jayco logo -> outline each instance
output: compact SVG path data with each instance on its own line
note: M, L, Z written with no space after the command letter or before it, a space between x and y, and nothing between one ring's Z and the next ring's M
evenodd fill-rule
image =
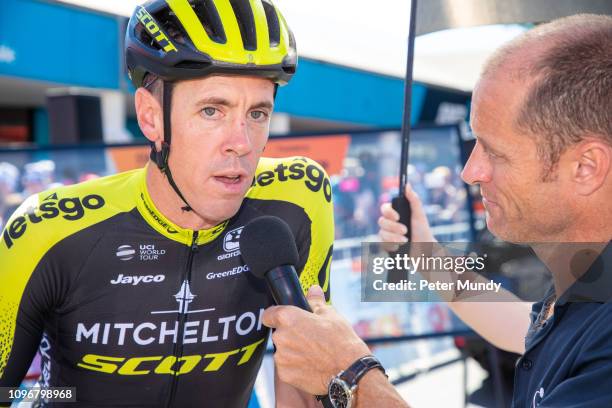
M313 164L309 164L305 158L297 158L288 166L283 163L279 163L277 167L272 171L264 171L256 175L251 186L260 186L264 187L270 185L276 180L280 182L284 182L290 179L295 180L305 179L304 183L307 188L313 192L318 192L322 189L327 203L331 202L332 194L330 181L322 170Z
M34 207L29 208L24 214L15 218L6 228L3 235L3 240L9 250L14 244L14 242L24 235L28 229L29 224L37 224L46 220L55 218L59 216L69 221L74 221L82 219L85 214L86 210L97 210L101 208L105 205L104 199L99 195L93 194L82 197L65 198L59 199L55 193L44 199L38 208Z
M157 283L165 281L165 276L160 274L161 275L130 276L119 274L116 278L110 281L111 284L116 285L126 284L135 286L141 283L153 283L151 282Z

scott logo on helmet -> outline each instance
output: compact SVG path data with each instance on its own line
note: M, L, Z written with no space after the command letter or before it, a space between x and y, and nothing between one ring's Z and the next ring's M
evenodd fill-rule
M159 27L152 17L145 8L139 7L136 13L138 19L144 26L148 32L156 41L163 49L166 52L172 51L177 52L176 48L171 42L163 31Z
M5 243L10 250L16 240L25 234L29 223L33 224L37 224L47 219L52 219L61 215L65 220L72 221L79 220L84 216L86 209L92 210L96 210L103 207L105 203L104 199L100 196L94 194L83 197L65 198L57 200L57 196L54 194L42 202L38 208L31 208L21 216L17 216L10 224L6 226L3 237Z
M271 171L264 171L256 175L253 181L252 186L258 185L264 187L270 185L276 180L284 182L290 179L294 180L307 179L303 182L307 188L313 192L318 192L322 189L327 202L331 202L332 194L330 181L325 175L324 171L318 166L311 164L304 158L294 158L291 164L280 163Z

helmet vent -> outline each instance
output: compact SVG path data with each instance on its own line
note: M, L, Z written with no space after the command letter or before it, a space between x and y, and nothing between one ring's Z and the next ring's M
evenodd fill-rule
M200 70L204 69L210 65L204 62L192 61L183 61L175 65L176 68L191 70Z
M293 65L283 65L282 68L285 73L292 75L294 75L296 71L296 67L295 64L291 64Z
M156 50L156 51L161 50L161 46L153 38L147 31L142 23L138 23L135 27L134 30L136 38L143 44Z
M226 43L227 40L223 25L217 10L212 0L189 0L197 16L208 35L212 40L218 43Z
M266 16L268 26L270 42L270 46L275 47L279 45L280 41L280 26L277 13L274 6L270 3L266 1L262 1L262 2Z
M253 13L249 1L229 0L232 7L240 29L243 45L246 50L256 51L257 47L256 32Z
M170 38L176 42L182 45L186 45L186 34L180 23L174 13L168 8L165 8L154 14L154 18L159 21L161 26Z

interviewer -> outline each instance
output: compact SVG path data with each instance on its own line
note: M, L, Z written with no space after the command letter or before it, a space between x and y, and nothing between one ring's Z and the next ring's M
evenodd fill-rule
M611 273L612 199L612 16L577 15L538 26L501 48L487 63L473 92L471 125L478 141L461 175L466 182L480 185L487 213L486 219L489 230L499 238L513 242L546 243L599 242L604 250L598 264L602 272ZM580 291L569 267L552 268L554 286L542 301L529 306L521 303L500 303L494 308L482 303L451 304L456 313L484 337L499 347L521 353L515 378L513 407L612 407L612 304L603 300L612 293L612 285L600 285L604 292L603 297L587 298ZM330 379L370 352L344 319L326 304L319 288L312 288L308 295L314 314L289 306L273 306L264 313L264 324L276 328L273 337L277 350L274 356L280 379L312 394L327 394ZM336 390L337 407L398 407L406 405L377 366L361 377L355 392ZM406 194L413 208L412 228L414 240L434 241L417 196L409 189ZM405 227L396 222L398 214L386 206L380 221L381 237L387 242L404 242ZM556 252L535 251L546 265L570 263L570 255L561 244Z

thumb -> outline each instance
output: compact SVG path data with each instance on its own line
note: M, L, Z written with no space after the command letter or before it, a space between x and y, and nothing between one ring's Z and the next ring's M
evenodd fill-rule
M315 286L311 286L307 294L307 299L313 312L316 313L318 312L316 311L326 304L324 293L321 287L317 285L313 285Z
M412 214L416 213L420 216L425 215L423 207L420 199L416 193L412 188L411 184L407 182L405 189L405 198L409 201L411 208Z
M264 312L262 316L262 323L266 326L270 328L277 328L279 325L279 318L278 316L280 312L281 306L269 306Z

